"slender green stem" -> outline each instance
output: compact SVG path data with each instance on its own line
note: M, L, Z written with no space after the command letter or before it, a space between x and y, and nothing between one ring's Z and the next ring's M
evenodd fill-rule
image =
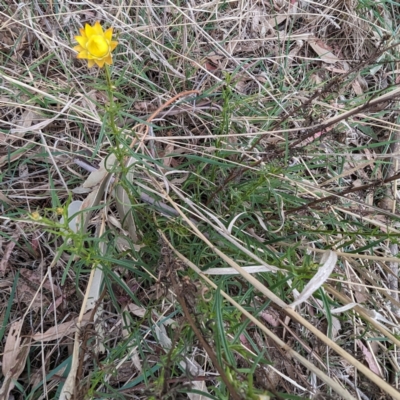
M114 152L118 161L122 167L124 164L124 159L125 155L122 146L120 146L121 142L120 131L116 124L117 110L117 106L114 101L114 86L111 77L111 71L109 66L105 64L105 73L107 85L107 91L109 102L109 104L106 108L106 112L108 115L109 125L113 134L113 137L115 140L114 144L115 146Z

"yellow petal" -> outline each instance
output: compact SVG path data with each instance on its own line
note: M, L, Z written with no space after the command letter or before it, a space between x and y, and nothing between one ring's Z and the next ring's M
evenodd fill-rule
M112 27L108 29L107 29L104 34L104 35L108 41L111 41L113 32L113 28Z
M111 41L110 46L110 51L113 51L117 46L119 42L117 41Z
M96 32L96 34L101 35L103 35L103 30L101 25L99 21L96 21L95 26L94 24L93 28Z
M82 36L75 36L75 39L79 44L80 45L84 48L85 47L87 42L87 38Z
M86 59L88 58L88 54L86 50L82 50L77 56L77 58L82 59Z
M95 31L94 27L90 26L89 24L85 24L85 31L87 38L90 38L91 36L96 34L96 29Z
M84 29L82 28L79 29L79 30L82 36L85 37L86 37L86 34Z
M109 55L103 58L104 62L109 65L112 65L112 57L110 53Z
M100 59L96 60L95 58L94 62L101 68L103 67L105 62L104 59Z
M109 52L109 45L108 43L102 35L93 35L88 41L86 45L86 47L89 53L93 55L94 57L99 59L106 56Z
M79 45L76 46L74 46L73 49L74 50L78 52L80 52L85 49L83 48Z
M93 60L88 60L88 68L92 68L95 64L95 61Z

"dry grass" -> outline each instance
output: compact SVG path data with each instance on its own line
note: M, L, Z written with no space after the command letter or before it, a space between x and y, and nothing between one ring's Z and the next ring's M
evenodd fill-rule
M365 1L213 1L165 2L38 0L18 4L5 0L0 2L0 121L0 256L0 351L2 362L0 399L283 399L400 399L399 385L400 361L398 259L399 220L397 203L399 120L398 3ZM74 58L74 36L84 24L97 22L114 27L119 42L111 69L112 89L108 86L105 72ZM77 225L68 224L77 211Z

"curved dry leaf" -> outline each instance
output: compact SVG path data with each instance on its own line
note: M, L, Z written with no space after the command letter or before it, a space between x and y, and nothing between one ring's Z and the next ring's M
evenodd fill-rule
M49 306L50 301L41 291L37 291L32 288L27 284L22 281L20 281L17 286L16 293L16 297L18 301L24 303L29 306L33 310L37 310L43 307Z
M5 375L2 386L0 390L0 399L9 399L9 392L15 387L15 382L19 377L25 368L26 360L30 350L30 344L29 340L25 340L21 346L15 360L14 365L10 371Z
M0 158L0 167L17 160L25 155L26 151L27 152L36 146L36 145L37 144L28 142L18 148L17 150L12 152L11 154L7 154L1 157Z
M291 3L289 6L288 12L284 14L280 14L274 17L270 18L267 22L268 25L273 26L271 27L277 26L283 22L292 14L296 12L298 3L296 0L295 2L291 2Z
M74 99L72 99L66 103L62 110L51 118L45 119L32 111L28 111L24 117L22 121L22 126L19 128L13 128L10 130L10 134L17 135L25 134L26 132L42 130L43 129L57 119L62 115L73 105ZM31 124L37 120L42 120L42 121L34 125Z
M92 171L88 177L82 185L83 188L93 188L100 184L103 180L109 174L109 170L115 165L116 158L114 154L110 154L107 158L102 160L100 164L99 168Z
M312 38L308 41L313 50L316 52L323 62L330 64L333 64L341 60L338 57L334 55L331 48L321 40L316 38Z
M65 336L76 332L77 328L77 324L78 318L55 326L50 328L44 333L40 332L30 337L33 341L48 342L46 341L58 340ZM90 321L91 313L89 312L84 315L82 320L81 327L86 325Z
M297 299L287 307L295 308L294 307L306 301L316 290L320 288L329 277L333 270L336 264L337 260L337 255L334 251L329 251L325 253L321 261L322 265L314 276L305 287Z
M21 345L21 329L25 320L22 319L13 323L12 324L4 347L2 371L4 378L0 392L0 399L9 399L9 392L14 388L15 384L14 382L18 379L25 367L26 361L30 348L30 339L26 339Z
M358 346L361 350L365 360L367 363L371 371L382 378L383 378L383 376L375 357L374 356L370 350L365 346L361 340L356 340L356 342Z
M21 331L24 321L22 318L21 320L13 322L11 325L4 348L3 358L2 365L2 371L5 376L9 371L10 371L14 364L15 360L20 348L21 336L20 337Z
M83 213L78 215L77 221L77 225L82 227L83 232L85 232L87 228L92 212L90 209L97 206L100 202L106 190L109 180L110 182L111 174L106 174L103 178L99 186L90 193L83 202L80 209Z
M17 230L12 236L10 241L6 246L3 252L2 258L0 262L0 276L4 276L8 268L8 261L12 253L14 248L18 241L21 234L21 230Z
M359 304L353 302L351 303L344 305L346 306L339 307L330 311L331 314L337 314L348 311L349 310L353 308Z
M12 200L10 199L0 191L0 201L5 203L9 205L12 205L17 204Z

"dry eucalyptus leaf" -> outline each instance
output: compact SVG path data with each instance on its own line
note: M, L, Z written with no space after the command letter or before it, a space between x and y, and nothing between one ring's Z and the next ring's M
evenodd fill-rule
M361 350L365 360L367 363L371 371L382 378L383 378L382 373L377 363L376 359L369 349L365 346L361 340L356 340L356 342L358 346Z
M75 333L77 329L77 322L78 318L73 319L75 320L68 321L50 328L44 333L40 332L37 333L31 337L33 341L48 342L46 341L58 340L62 338L67 335ZM91 312L89 312L84 315L82 320L81 327L85 326L90 320Z
M286 20L290 15L296 12L298 3L297 1L291 1L289 5L289 10L285 13L281 13L274 17L269 19L267 22L269 26L276 26L280 24Z
M12 128L10 131L11 134L16 135L16 134L20 135L24 135L26 132L42 130L61 116L73 105L73 99L72 99L66 103L62 110L53 117L48 119L44 119L43 117L40 117L41 122L39 122L34 125L33 126L32 122L36 122L37 118L32 113L26 116L24 120L25 125L29 126L22 126L19 128Z
M20 119L15 124L22 128L20 131L18 128L13 128L15 129L11 131L12 135L11 137L10 135L11 143L18 138L19 138L23 137L30 127L42 119L44 118L34 111L33 111L29 109L24 111L21 115Z
M134 109L140 112L147 113L155 111L157 108L152 102L148 101L136 101L134 105Z
M15 382L19 377L25 368L26 360L30 350L30 345L29 340L25 340L21 346L20 350L17 355L13 368L9 372L4 378L0 392L0 398L5 399L9 398L9 392L15 387Z
M16 203L10 199L0 191L0 201L5 203L9 205L13 205Z
M0 391L0 399L8 399L10 391L14 388L15 382L23 371L25 367L26 361L30 348L30 339L26 339L21 344L21 331L24 321L23 319L12 323L4 348L2 370L4 377Z
M24 156L26 152L30 151L34 146L35 148L35 144L28 142L27 143L21 146L15 151L14 150L11 154L7 154L1 157L0 158L0 167L1 167L17 160Z
M330 64L333 64L341 60L333 54L332 49L321 40L314 37L315 38L310 38L309 43L313 50L316 52L323 62Z
M0 276L4 276L7 270L8 266L8 261L12 253L15 246L16 245L21 234L20 230L17 230L13 235L11 241L7 244L3 253L2 258L0 262Z
M21 319L12 323L8 334L4 349L2 364L2 371L4 376L10 371L14 364L15 360L20 348L21 336L21 331L24 321L25 320Z
M165 149L165 153L164 151L165 156L163 158L163 164L165 167L169 167L171 164L171 162L172 158L167 156L168 155L174 152L174 144L172 143L168 143Z
M19 281L16 292L16 297L18 301L24 303L29 306L33 310L37 310L41 308L49 305L50 303L49 299L42 293L38 292L22 281Z
M84 188L93 188L100 184L103 180L109 173L108 171L114 166L116 159L115 155L111 153L111 155L101 161L100 166L99 168L90 173L90 174L82 186Z
M41 285L45 288L51 292L53 292L57 296L61 296L62 292L58 286L56 286L50 282L50 278L46 278L43 282L43 277L40 271L40 269L33 269L20 268L19 270L21 275L28 281L38 286Z

